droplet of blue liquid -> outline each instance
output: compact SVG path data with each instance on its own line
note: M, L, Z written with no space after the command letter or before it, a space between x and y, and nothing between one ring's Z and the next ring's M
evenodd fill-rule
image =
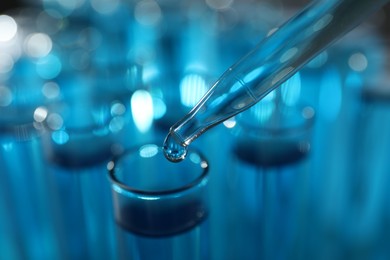
M172 162L179 162L185 159L187 152L187 147L180 143L173 137L171 133L169 133L164 142L163 147L164 154L167 159Z

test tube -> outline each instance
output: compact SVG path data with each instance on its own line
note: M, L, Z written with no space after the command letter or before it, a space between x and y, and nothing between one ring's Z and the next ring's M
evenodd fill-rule
M342 187L345 191L345 208L341 210L341 218L345 217L349 218L348 223L339 223L338 228L340 240L339 253L347 255L351 259L362 253L360 248L366 248L365 254L368 258L377 255L388 254L388 248L381 241L387 240L389 236L387 232L383 230L384 226L388 225L389 219L389 204L386 199L388 194L387 190L387 186L390 180L388 176L389 168L387 157L389 151L390 143L388 132L390 125L388 124L390 112L388 76L386 75L377 75L375 79L363 86L361 97L362 101L355 126L355 132L353 136L351 147L353 151L349 155L352 159L354 163L349 164L345 183Z
M59 243L56 239L55 227L49 201L50 178L46 174L41 143L42 127L40 123L36 121L36 108L43 104L44 96L40 90L46 79L47 74L41 74L46 58L50 55L51 41L45 28L39 28L35 22L41 17L35 9L16 9L6 15L2 15L1 32L10 29L10 33L3 37L0 46L1 59L0 78L0 186L2 198L0 204L0 217L1 225L0 239L1 249L0 258L13 259L36 259L55 258L60 259L61 252ZM38 48L31 47L39 41Z
M3 251L6 258L58 258L61 253L60 246L56 238L55 227L49 201L50 201L48 194L51 187L50 177L47 176L44 167L44 160L42 152L41 140L39 134L37 137L38 130L33 127L33 119L31 116L31 128L26 127L26 125L14 125L12 129L10 124L6 124L9 131L0 134L0 161L1 167L0 176L2 180L1 185L1 190L2 202L0 208L5 211L1 218L2 224L4 228L0 235L0 241L6 240L0 244L8 247Z
M130 150L111 161L108 166L113 198L115 220L118 225L118 254L124 259L208 259L207 244L207 234L208 199L207 194L208 172L209 168L207 160L199 153L194 151L190 152L187 160L180 164L172 164L165 159L161 148L153 144L147 144L138 148Z
M129 118L127 118L129 109L128 102L132 90L126 86L127 69L121 69L110 74L103 71L88 70L82 73L76 72L64 72L56 79L45 84L43 88L47 91L55 91L56 95L49 99L39 110L42 115L41 122L47 130L43 138L46 156L49 161L67 168L82 168L105 162L115 153L116 145L120 147L119 140Z
M312 226L316 233L312 233L312 237L322 241L316 243L318 249L313 251L330 252L329 257L355 251L369 244L364 245L371 235L360 235L366 232L373 234L371 227L376 226L368 223L381 223L374 220L378 216L372 208L371 217L356 213L359 217L355 217L350 212L356 210L361 210L367 213L371 210L364 209L370 202L360 202L359 196L371 196L373 209L379 206L381 198L373 199L375 195L369 193L368 189L378 181L376 174L372 175L373 169L369 170L371 162L378 159L375 146L367 153L366 147L368 139L374 141L380 135L379 131L366 139L366 132L373 132L368 129L374 129L375 114L373 106L365 104L361 97L367 82L377 78L384 68L385 54L383 48L384 44L379 35L363 26L347 36L338 44L327 51L327 62L313 79L319 84L318 101L316 108L317 119L312 144L314 149L311 158L311 180L310 187L314 205L323 205L312 209L317 216L317 223ZM306 89L311 88L313 83L306 82ZM346 217L354 218L346 224ZM379 194L381 188L372 188ZM385 140L380 137L382 145ZM380 129L385 129L385 123ZM360 189L366 190L360 193ZM372 221L366 221L372 217ZM370 155L374 159L369 159ZM350 43L359 41L355 44Z
M110 221L109 211L110 207L109 193L105 192L105 167L101 167L128 142L128 136L121 142L128 120L129 102L133 84L128 78L130 71L125 67L105 68L99 68L86 70L82 72L72 71L62 72L56 79L46 83L44 87L45 91L54 95L48 95L48 101L40 109L43 115L40 121L44 125L46 130L42 138L44 149L45 159L49 164L47 168L48 173L54 180L54 191L51 197L52 208L56 216L58 238L67 258L113 258L113 226Z
M110 157L134 139L128 138L131 134L124 134L126 138L121 139L126 125L131 94L139 79L139 67L123 63L123 59L107 55L112 46L108 44L101 44L102 31L88 18L76 15L71 17L62 17L58 19L62 22L67 21L56 32L52 39L53 47L52 52L59 56L61 68L58 75L43 82L37 92L44 95L45 102L35 110L35 123L44 126L44 132L41 138L46 165L44 172L51 179L50 196L47 196L55 225L53 229L56 233L55 240L61 248L61 255L64 259L75 258L111 259L116 257L111 255L114 241L112 234L111 218L107 217L110 207L111 199L105 204L110 195L105 192L105 169L99 172L99 165L106 164ZM110 36L102 42L107 43L115 37L115 28ZM117 37L123 37L123 31L119 30ZM91 18L96 22L97 17Z
M301 257L304 251L304 237L307 227L302 219L306 217L308 205L305 197L308 193L308 182L310 174L308 155L309 155L312 129L314 121L314 110L309 106L303 106L299 104L287 105L293 96L294 86L290 83L273 92L267 97L246 111L236 116L236 126L232 128L233 144L232 148L233 158L226 177L229 193L232 194L231 212L227 215L231 216L232 233L230 242L235 248L232 252L236 258L250 258L257 255L265 259L282 259L288 257ZM243 221L235 222L235 218ZM241 242L245 236L245 242Z
M80 168L74 168L62 167L57 165L49 164L47 168L47 173L53 180L52 188L50 197L51 207L55 219L52 221L56 223L56 239L59 243L62 251L62 255L64 259L98 259L102 258L107 259L112 259L116 258L116 254L114 250L115 237L114 228L111 215L111 205L110 190L106 183L106 174L105 162Z

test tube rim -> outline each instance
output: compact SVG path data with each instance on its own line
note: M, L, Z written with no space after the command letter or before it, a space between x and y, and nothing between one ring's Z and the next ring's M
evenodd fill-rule
M165 190L149 191L138 189L127 185L122 182L116 177L115 170L115 166L118 161L125 156L137 152L139 148L145 145L155 145L158 147L158 151L163 157L163 150L161 146L156 145L156 142L152 142L145 144L130 148L112 158L109 163L114 164L110 167L107 167L108 171L108 176L110 181L112 185L117 185L122 189L128 192L132 193L136 195L151 196L160 196L171 195L187 191L197 186L202 184L208 178L209 174L209 163L205 156L201 152L196 149L191 149L188 151L188 155L196 153L200 158L200 162L206 162L206 167L201 167L202 169L201 174L191 181L183 185L178 188L169 189ZM178 163L172 163L175 164L180 164Z
M265 125L261 126L255 126L251 124L246 120L239 120L239 128L249 134L253 133L257 135L262 134L275 135L279 136L284 134L293 135L297 134L302 133L309 130L314 126L316 117L315 110L312 106L308 105L300 106L293 108L299 110L301 114L303 114L304 109L308 108L312 110L313 114L306 117L302 115L303 118L304 118L303 123L301 124L290 127L281 127L281 128L266 126Z

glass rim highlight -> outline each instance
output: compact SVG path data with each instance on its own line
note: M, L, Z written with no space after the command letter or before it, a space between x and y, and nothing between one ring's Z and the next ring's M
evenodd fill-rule
M162 147L157 145L154 143L149 143L134 147L129 149L111 159L107 164L108 176L111 183L128 192L139 195L148 196L170 195L182 192L188 190L201 184L209 174L209 163L205 156L202 153L195 149L190 149L187 156L185 160L191 160L191 155L194 154L200 158L199 163L192 162L201 168L201 172L196 178L177 188L173 188L164 190L159 190L153 191L149 190L145 190L130 186L119 180L116 174L115 167L118 162L125 157L131 155L129 154L134 154L134 156L141 156L136 152L139 152L141 148L150 145L154 145L158 149L156 154L152 156L160 155L168 163L180 167L180 163L173 163L166 159L163 153L164 153Z
M306 106L290 107L287 109L293 110L300 113L296 113L301 116L302 122L291 126L280 126L282 127L268 126L267 124L259 125L253 125L253 122L246 119L240 119L236 121L240 124L237 124L237 128L244 130L249 134L262 135L260 134L267 135L277 136L282 135L288 135L288 136L292 135L299 134L311 128L315 124L316 113L313 107L308 105L304 105ZM309 110L309 114L308 112L304 110Z

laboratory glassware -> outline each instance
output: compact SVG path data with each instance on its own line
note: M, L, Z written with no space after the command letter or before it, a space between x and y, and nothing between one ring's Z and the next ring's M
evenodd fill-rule
M120 240L117 245L125 244L120 250L122 254L131 253L131 258L152 259L156 257L160 259L205 259L201 257L208 256L205 245L207 234L208 201L207 190L209 165L207 160L198 152L190 151L186 162L179 164L173 164L166 160L161 147L153 144L147 144L128 151L109 162L107 166L111 183L115 219L117 223Z
M329 1L314 1L282 26L270 32L268 36L251 51L223 74L189 113L172 126L164 142L164 151L167 158L171 161L180 161L185 158L187 146L208 129L245 110L256 103L281 84L301 68L312 58L355 27L365 18L388 2L387 0L370 1L366 0L355 1L351 0L340 1L336 0Z

